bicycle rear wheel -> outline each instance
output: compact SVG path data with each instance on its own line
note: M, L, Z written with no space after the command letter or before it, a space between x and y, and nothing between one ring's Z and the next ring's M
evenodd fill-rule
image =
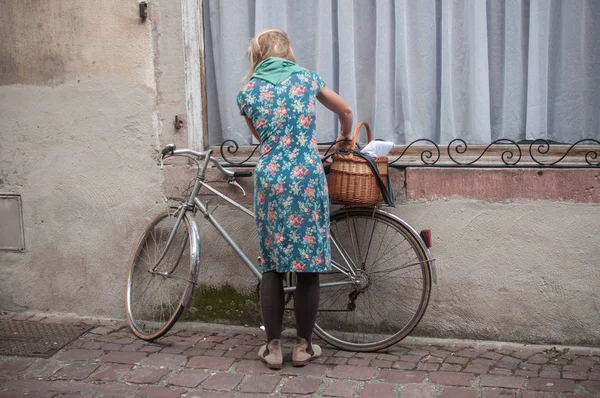
M376 351L398 343L416 327L425 312L431 292L431 274L429 253L417 233L398 218L383 211L371 208L349 208L339 210L331 215L331 230L332 271L321 274L320 304L315 333L326 342L339 348L352 351ZM322 284L353 281L328 287Z
M133 332L142 339L150 341L162 336L174 325L183 310L185 300L191 296L196 281L199 258L199 244L196 234L187 213L176 228L178 209L170 208L158 214L150 223L145 230L133 255L129 270L127 292L127 318ZM166 247L173 230L174 232L171 244ZM160 259L164 252L164 258Z

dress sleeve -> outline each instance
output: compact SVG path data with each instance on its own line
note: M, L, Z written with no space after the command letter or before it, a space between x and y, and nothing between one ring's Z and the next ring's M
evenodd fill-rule
M240 111L240 114L243 116L247 116L245 109L245 105L244 100L243 90L239 92L237 96L237 104Z
M316 94L319 94L321 91L326 85L325 81L316 73L313 72L313 78L314 84L313 84L315 88Z

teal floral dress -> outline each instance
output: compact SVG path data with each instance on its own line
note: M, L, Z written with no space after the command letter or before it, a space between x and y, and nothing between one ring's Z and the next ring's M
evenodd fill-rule
M262 272L274 271L283 272L322 272L330 269L329 216L329 203L327 185L315 138L316 96L326 84L315 72L306 70L293 74L275 86L264 80L255 78L250 80L237 96L237 101L241 114L250 118L261 139L260 156L255 171L255 183L254 202L260 250L260 263Z

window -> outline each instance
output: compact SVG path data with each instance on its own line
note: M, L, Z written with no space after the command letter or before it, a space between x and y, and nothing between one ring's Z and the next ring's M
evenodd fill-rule
M500 138L516 140L546 138L561 142L574 142L583 138L600 139L600 23L600 2L593 0L555 1L546 0L514 1L505 0L407 1L394 0L362 1L317 0L300 2L289 0L205 0L203 4L206 54L206 79L209 143L216 146L226 139L233 139L242 145L251 143L251 137L236 107L235 99L248 66L245 53L249 39L257 32L267 27L280 27L289 33L299 64L319 73L331 88L339 92L352 106L356 120L366 120L373 126L376 137L404 144L423 137L445 145L456 137L469 143L484 144ZM318 113L317 129L319 141L333 140L338 129L336 117L322 108Z

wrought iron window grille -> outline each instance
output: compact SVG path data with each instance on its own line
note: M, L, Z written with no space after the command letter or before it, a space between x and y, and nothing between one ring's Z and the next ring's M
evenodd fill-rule
M468 145L463 139L454 139L449 144L441 146L429 139L418 139L407 145L396 146L388 156L390 166L396 168L419 167L450 167L495 168L575 168L579 169L594 168L600 168L600 141L590 138L586 138L571 144L542 139L515 141L508 139L498 139L487 145ZM242 147L234 140L225 140L218 148L224 165L232 167L253 167L259 146L256 144ZM324 156L333 153L336 142L324 142L318 144Z

